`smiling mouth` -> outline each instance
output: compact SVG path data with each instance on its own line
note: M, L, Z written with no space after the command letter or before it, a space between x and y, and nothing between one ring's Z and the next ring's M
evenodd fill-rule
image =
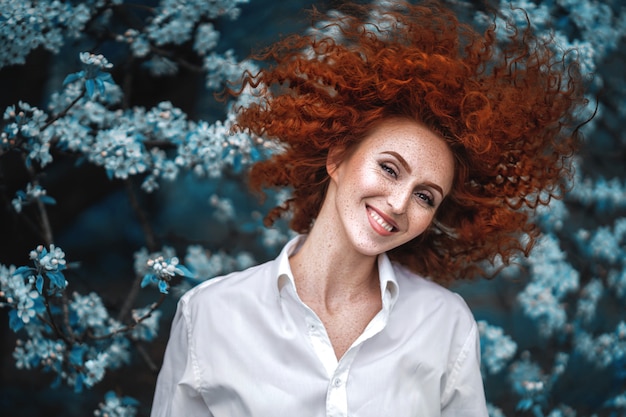
M395 227L384 220L377 212L370 208L368 211L370 217L379 225L388 232L393 232L395 228Z

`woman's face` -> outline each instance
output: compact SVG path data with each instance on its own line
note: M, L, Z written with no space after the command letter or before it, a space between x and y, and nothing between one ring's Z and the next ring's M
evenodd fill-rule
M333 199L340 226L351 245L364 255L376 255L390 250L410 241L425 231L432 221L438 207L451 189L454 175L454 161L452 153L441 137L421 124L408 119L392 118L379 123L362 141L349 151L343 160L336 162L339 152L331 152L329 156L328 169L331 180L327 196Z

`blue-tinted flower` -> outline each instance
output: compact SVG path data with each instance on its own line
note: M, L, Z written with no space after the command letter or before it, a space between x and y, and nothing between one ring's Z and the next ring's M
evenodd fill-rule
M105 325L105 324L109 318L109 314L98 294L92 292L87 295L81 295L75 292L73 295L73 299L69 304L69 308L75 315L77 320L77 324L85 328L97 328Z
M192 30L194 25L194 20L185 18L188 11L182 3L178 5L163 9L165 13L156 16L152 22L152 26L148 28L148 34L153 42L157 45L164 45L168 43L177 44L182 44L190 39Z
M178 176L180 170L176 163L170 159L168 159L166 152L160 149L154 148L150 150L149 155L151 159L151 172L144 180L141 187L145 192L152 192L159 188L158 179L162 179L168 181L174 181Z
M0 303L0 307L4 304L11 308L9 312L9 326L16 333L25 326L29 326L35 323L39 323L38 315L42 314L45 310L43 299L34 287L35 278L29 269L17 271L15 267L7 268L0 265L0 300L4 299L6 303Z
M165 57L155 55L150 58L150 60L144 62L143 65L145 67L150 71L151 75L158 77L161 76L170 76L174 75L178 73L178 64L174 61Z
M52 244L47 250L43 245L39 245L36 249L31 251L29 255L35 266L34 268L26 267L20 267L15 272L19 274L27 274L35 276L35 286L38 292L42 295L43 291L44 279L47 278L49 282L49 293L55 293L64 290L68 284L62 271L66 269L66 265L65 254L62 249Z
M505 367L515 354L517 349L517 345L511 337L505 334L502 328L497 326L491 325L483 320L477 322L481 340L481 364L489 374L494 374L499 372Z
M37 137L40 133L47 120L47 115L41 110L25 102L19 101L17 108L14 106L8 106L4 112L3 119L8 122L5 128L5 132L8 133L8 137L12 138L18 135L18 134L25 138L32 138Z
M619 297L623 299L626 297L626 266L619 270L611 270L608 275L607 280L608 285L615 293Z
M203 56L216 47L219 41L220 33L216 31L214 25L211 23L203 23L198 26L196 33L194 45L194 49L199 55Z
M20 190L16 192L16 197L12 200L12 204L17 213L21 212L23 206L30 204L35 201L40 201L44 204L54 205L57 202L51 197L47 196L47 191L40 185L35 185L28 183L25 191Z
M175 251L172 247L164 246L161 251L156 253L150 254L145 247L134 253L134 270L136 275L143 276L151 272L151 268L148 262L151 257L155 257L160 256L167 258L175 257L176 255Z
M613 332L600 334L596 337L589 333L579 329L574 338L575 350L599 368L606 368L620 363L623 364L626 359L626 322L620 321Z
M185 263L193 273L193 279L200 281L202 281L215 276L221 273L222 269L221 263L217 262L219 258L215 256L210 256L210 253L201 246L197 245L191 245L187 247L187 252L185 258Z
M105 353L98 353L94 358L87 360L84 364L85 371L84 378L83 382L89 387L91 387L102 380L105 374L107 366L108 359L108 355Z
M135 417L137 413L138 401L131 397L121 397L112 391L108 391L105 396L104 402L100 404L97 410L93 413L95 417Z
M565 222L569 215L568 209L563 200L552 199L549 205L544 206L542 205L538 206L536 212L536 219L537 221L545 232L552 233L557 232L562 230Z
M214 212L212 214L217 221L224 223L230 220L235 219L235 208L231 199L227 198L220 198L218 195L214 194L209 197L209 204L214 208Z
M159 331L159 322L162 312L158 310L151 311L151 307L147 307L133 310L132 315L134 321L138 323L132 330L130 334L131 338L135 340L151 341L156 337Z
M118 369L125 365L130 363L131 359L131 350L132 346L130 340L124 335L118 335L113 338L108 340L109 344L106 349L109 369ZM109 328L105 334L112 334L117 329L121 327L120 323L117 323Z
M138 132L132 126L120 125L107 130L102 130L97 133L95 141L89 153L89 160L95 164L104 167L109 177L125 179L130 176L143 173L148 169L150 162L143 143L143 136Z
M615 396L607 400L604 405L606 407L613 407L618 409L622 409L626 410L626 391L625 389L622 393Z
M50 147L49 138L42 134L42 130L46 124L48 116L45 112L24 102L19 101L17 108L14 106L8 106L4 113L3 118L6 122L3 130L0 135L0 143L1 149L20 149L26 156L26 164L29 165L34 161L38 162L43 168L52 161L52 157L50 153Z
M145 262L145 265L137 266L137 254L135 264L136 270L146 271L143 275L143 279L141 283L141 288L145 287L151 283L156 283L161 293L167 294L170 286L170 282L173 277L177 275L185 277L193 278L194 274L184 266L179 264L179 260L176 256L166 257L159 253L154 253L149 256Z
M256 259L249 252L243 251L239 252L234 256L230 255L223 251L218 251L212 252L198 245L190 245L187 249L187 253L185 257L185 263L188 267L192 275L185 278L191 278L191 281L194 285L205 280L232 272L236 270L243 270L257 263Z
M212 20L221 16L225 16L231 19L237 19L240 11L237 5L243 3L247 3L249 0L216 0L209 2L201 0L163 0L157 9L155 15L148 26L145 30L149 37L156 45L177 44L181 44L190 40L194 34L193 30L195 26L201 19L208 20Z
M74 4L70 2L52 1L5 1L1 2L2 12L0 19L0 44L2 52L0 56L0 68L12 64L23 64L29 53L37 48L42 47L54 53L58 53L66 38L76 38L80 36L81 32L93 13L98 8L93 5L89 6L81 3Z
M179 141L181 136L187 133L189 129L190 123L185 112L171 103L172 102L161 102L156 106L150 109L145 115L145 121L148 136L155 138L153 139L176 143Z
M511 370L508 377L514 391L520 398L520 400L517 405L517 409L525 411L531 409L536 403L540 403L545 400L546 388L546 377L539 365L532 361L529 354L525 352L521 359L516 362L511 366Z
M101 96L105 96L105 83L114 83L110 73L103 71L109 69L113 66L103 55L86 52L81 52L79 55L81 61L83 65L83 70L79 72L68 75L65 79L63 83L65 85L72 83L78 80L83 80L88 98L92 98L96 90L98 91Z
M84 357L88 350L87 346L83 344L75 344L71 349L68 356L70 363L77 366L82 366L84 362Z
M66 268L65 254L62 249L54 245L50 245L49 250L40 245L35 250L31 251L29 255L30 259L34 261L35 265L39 268L42 268L47 271L60 271Z
M597 305L604 292L604 285L600 279L593 279L581 290L579 299L577 304L576 317L584 323L589 323L595 318Z
M608 227L599 227L589 234L585 235L584 231L579 232L577 237L581 238L579 241L581 248L588 257L604 261L609 264L614 264L624 258L624 253L621 247L621 243L612 232L612 230Z
M216 89L221 88L226 81L238 80L242 73L242 68L235 58L233 50L227 50L224 55L213 52L205 58L203 67L206 71L206 86L210 89Z
M125 42L129 44L132 52L135 57L142 58L148 55L150 51L150 45L148 40L144 34L133 28L127 30L123 35L119 37L119 41Z
M261 227L261 238L263 247L270 248L277 248L281 247L289 240L296 235L290 230L292 229L284 230L277 228L271 228Z
M37 367L42 367L47 370L56 371L60 371L61 369L67 347L63 341L44 338L40 336L34 337L25 341L18 341L13 356L16 361L16 366L20 369L33 369Z
M555 331L562 331L567 320L567 315L562 301L566 295L578 289L579 283L579 273L567 260L565 254L559 246L558 240L555 236L548 234L541 237L528 259L530 266L531 280L517 298L525 314L537 323L540 334L545 337L551 336Z
M568 199L581 204L586 207L592 208L596 213L602 214L616 210L626 208L626 182L622 182L619 178L614 178L609 180L601 177L594 180L582 177L580 173L580 169L577 169L574 179L574 187L567 195Z
M504 412L503 414L502 410L490 403L487 403L487 409L489 417L505 417Z

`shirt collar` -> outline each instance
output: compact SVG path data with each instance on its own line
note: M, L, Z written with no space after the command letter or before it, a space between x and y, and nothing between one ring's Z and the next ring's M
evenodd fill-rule
M384 253L378 256L378 267L383 306L384 309L391 309L397 300L399 292L399 288L395 272L392 263L387 255ZM287 243L282 250L277 259L278 263L278 269L276 274L278 294L289 282L295 290L295 283L289 262L289 257L297 252L306 238L306 235L298 235Z

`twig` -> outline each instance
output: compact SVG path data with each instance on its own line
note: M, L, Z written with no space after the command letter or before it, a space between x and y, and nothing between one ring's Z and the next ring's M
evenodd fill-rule
M51 118L41 129L42 132L55 122L66 115L69 111L85 94L85 89L83 89L80 95L79 95L64 109L59 113Z
M62 306L64 321L65 326L73 342L78 340L75 334L72 329L69 318L69 313L68 300L67 295L65 291L63 291L62 296Z
M141 282L143 278L141 276L137 276L133 282L131 286L130 290L119 313L117 318L119 322L123 321L130 311L139 292L141 288Z
M155 372L159 371L160 368L156 365L148 353L143 346L139 344L135 344L135 347L137 351L140 355L150 370L150 371Z
M156 242L152 228L148 220L146 215L142 209L132 186L132 182L127 179L125 183L131 205L136 214L144 232L148 249L152 252L156 250ZM138 294L141 288L142 277L138 275L134 281L118 316L118 321L123 321L131 309Z
M131 323L123 327L117 329L109 333L102 335L97 336L90 333L89 336L92 340L100 340L109 338L113 336L121 333L125 333L133 329L142 322L152 316L152 313L157 310L164 301L166 297L166 294L161 294L159 300L151 305L149 311L144 315L136 319Z
M146 245L150 251L157 251L156 243L156 239L150 223L137 198L137 196L133 187L131 179L126 179L125 182L127 193L129 197L130 203L133 210L136 214L143 230L146 240Z
M42 291L44 300L44 304L46 309L47 314L51 321L44 321L49 325L50 325L55 333L63 340L69 345L70 345L74 342L68 338L61 330L57 325L55 321L50 307L49 300L48 295L47 297L46 291Z
M204 73L205 69L201 66L196 65L182 58L176 56L172 53L162 48L157 47L151 44L150 45L150 50L156 54L166 58L171 59L182 66L184 68L192 72L199 74Z
M54 242L53 238L53 234L47 211L44 204L40 199L36 199L36 204L40 215L41 223L40 225L42 230L44 242L48 247ZM37 176L32 167L28 165L25 161L26 156L22 155L28 172L31 178L31 183L35 186L40 186Z

